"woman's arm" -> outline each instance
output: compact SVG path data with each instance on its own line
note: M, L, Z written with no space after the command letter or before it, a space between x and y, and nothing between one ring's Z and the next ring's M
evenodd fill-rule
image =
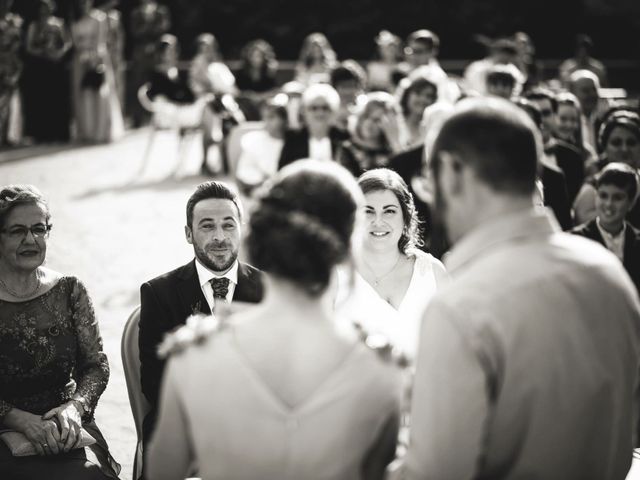
M72 297L72 317L76 335L77 349L76 367L74 376L77 384L76 390L71 399L83 405L85 411L83 417L84 421L91 419L98 401L107 385L110 372L107 357L103 350L103 344L91 300L83 284L76 280L73 286Z
M179 395L179 389L176 384L181 372L173 358L168 364L161 388L161 398L157 424L146 455L145 463L149 478L156 480L170 480L187 477L190 472L190 467L195 457L190 439L185 411Z

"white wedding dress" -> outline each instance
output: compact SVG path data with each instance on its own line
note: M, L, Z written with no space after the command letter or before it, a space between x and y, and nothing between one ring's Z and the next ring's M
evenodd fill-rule
M370 335L377 333L387 338L391 344L407 356L409 360L414 360L417 352L420 327L425 309L438 288L443 286L437 284L433 265L441 263L434 256L417 249L412 249L407 253L416 258L411 279L405 295L397 309L380 297L374 289L360 274L355 273L354 281L350 283L348 274L343 271L339 272L338 289L336 308L340 318L345 318L362 325Z

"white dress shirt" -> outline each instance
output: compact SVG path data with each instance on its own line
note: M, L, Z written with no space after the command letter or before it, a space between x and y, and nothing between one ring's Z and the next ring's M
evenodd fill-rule
M206 300L213 314L214 311L215 303L213 288L210 281L215 278L229 278L229 285L226 297L226 302L231 303L238 280L238 261L236 260L230 270L222 275L220 275L207 269L197 258L195 263L200 285Z
M310 136L309 141L309 158L317 160L332 160L332 151L331 142L329 137L325 137L318 139Z
M620 261L624 261L625 233L626 235L626 223L623 223L623 227L619 233L614 235L607 231L601 226L599 216L596 220L596 224L599 231L605 243L606 247L620 259Z

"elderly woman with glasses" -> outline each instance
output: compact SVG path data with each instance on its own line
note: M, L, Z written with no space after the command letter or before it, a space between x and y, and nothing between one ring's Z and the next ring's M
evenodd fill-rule
M49 207L43 196L35 187L27 185L11 185L0 188L0 433L0 478L93 479L117 479L120 467L111 457L105 440L94 422L93 415L98 400L107 385L109 370L92 304L85 288L77 278L63 275L42 266L46 257L48 239L51 228Z

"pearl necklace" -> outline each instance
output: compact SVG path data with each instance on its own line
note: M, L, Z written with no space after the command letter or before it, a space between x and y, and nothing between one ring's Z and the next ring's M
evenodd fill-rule
M41 281L40 274L39 270L36 270L36 284L34 288L29 292L25 294L21 294L13 290L0 278L0 285L5 291L11 295L16 298L23 299L29 298L35 295L42 286Z

